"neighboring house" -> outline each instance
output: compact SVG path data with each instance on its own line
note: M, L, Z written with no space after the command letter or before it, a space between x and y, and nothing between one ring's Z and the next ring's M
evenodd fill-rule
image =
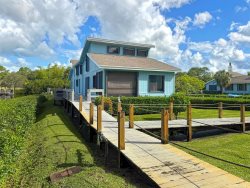
M71 74L70 72L71 88L77 93L86 96L88 89L96 88L97 89L104 89L105 96L171 96L175 91L175 73L181 70L177 68L160 61L148 57L148 55L150 48L155 47L153 45L128 42L95 38L87 38L79 61L71 61L72 65Z
M230 62L228 70L231 76L231 80L230 85L226 88L225 88L223 92L225 93L236 94L250 94L250 76L245 75L235 72L232 71L232 66ZM215 80L210 80L212 81L207 82L205 86L205 91L211 93L220 91L220 87L217 84Z

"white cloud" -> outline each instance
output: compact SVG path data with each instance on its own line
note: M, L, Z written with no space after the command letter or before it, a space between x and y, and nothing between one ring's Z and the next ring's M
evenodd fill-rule
M16 61L12 61L9 59L5 57L0 56L0 65L4 66L7 69L11 71L17 71L22 67L26 67L31 66L31 63L26 61L24 58L17 58L17 60Z
M236 31L229 34L229 38L233 41L237 43L243 43L250 44L250 21L247 21L249 22L245 25L238 26L236 27Z
M236 13L243 12L244 12L248 10L248 7L244 6L237 6L236 5L235 10Z
M194 20L193 23L195 26L204 27L204 25L210 22L213 17L212 16L208 11L204 11L206 12L203 12L195 14Z

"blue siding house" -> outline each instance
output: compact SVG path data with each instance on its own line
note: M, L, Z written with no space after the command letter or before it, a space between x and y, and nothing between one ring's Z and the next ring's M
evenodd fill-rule
M71 61L72 65L70 76L71 84L71 88L74 89L75 93L87 96L87 89L103 89L106 96L171 96L175 91L175 73L181 70L177 68L160 61L148 57L148 55L150 48L155 47L153 45L128 42L95 38L87 38L79 61Z
M236 72L233 72L231 63L229 63L228 72L229 72L231 76L230 85L229 85L225 88L223 88L223 93L230 94L250 94L250 76L241 74ZM215 80L211 80L205 84L205 91L211 93L216 93L221 92L221 88L220 88Z

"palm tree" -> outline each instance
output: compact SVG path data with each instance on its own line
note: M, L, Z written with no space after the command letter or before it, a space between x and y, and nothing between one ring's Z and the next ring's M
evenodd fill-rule
M230 85L231 79L230 73L225 71L226 70L221 70L223 71L219 71L215 73L214 78L219 86L220 88L221 93L223 93L224 89L225 88Z

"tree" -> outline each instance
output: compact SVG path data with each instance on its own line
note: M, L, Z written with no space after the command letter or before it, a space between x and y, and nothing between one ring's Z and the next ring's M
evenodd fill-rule
M230 78L230 73L225 71L226 70L221 70L223 71L219 71L215 73L214 78L217 83L217 85L219 85L221 93L223 93L224 89L225 88L230 85L231 77Z
M2 80L3 85L9 88L13 88L13 92L15 93L16 86L17 87L22 87L26 79L26 77L20 74L13 72L11 73L10 73L4 77L3 82Z
M0 87L3 87L4 86L3 81L4 77L9 73L7 69L3 66L0 65Z
M205 84L205 82L195 77L193 77L188 75L184 75L176 78L176 91L181 92L183 92L187 94L194 93L198 93L204 88Z
M212 74L207 67L194 67L190 69L187 74L190 76L192 76L204 81L204 82L208 82L208 81L212 80Z

